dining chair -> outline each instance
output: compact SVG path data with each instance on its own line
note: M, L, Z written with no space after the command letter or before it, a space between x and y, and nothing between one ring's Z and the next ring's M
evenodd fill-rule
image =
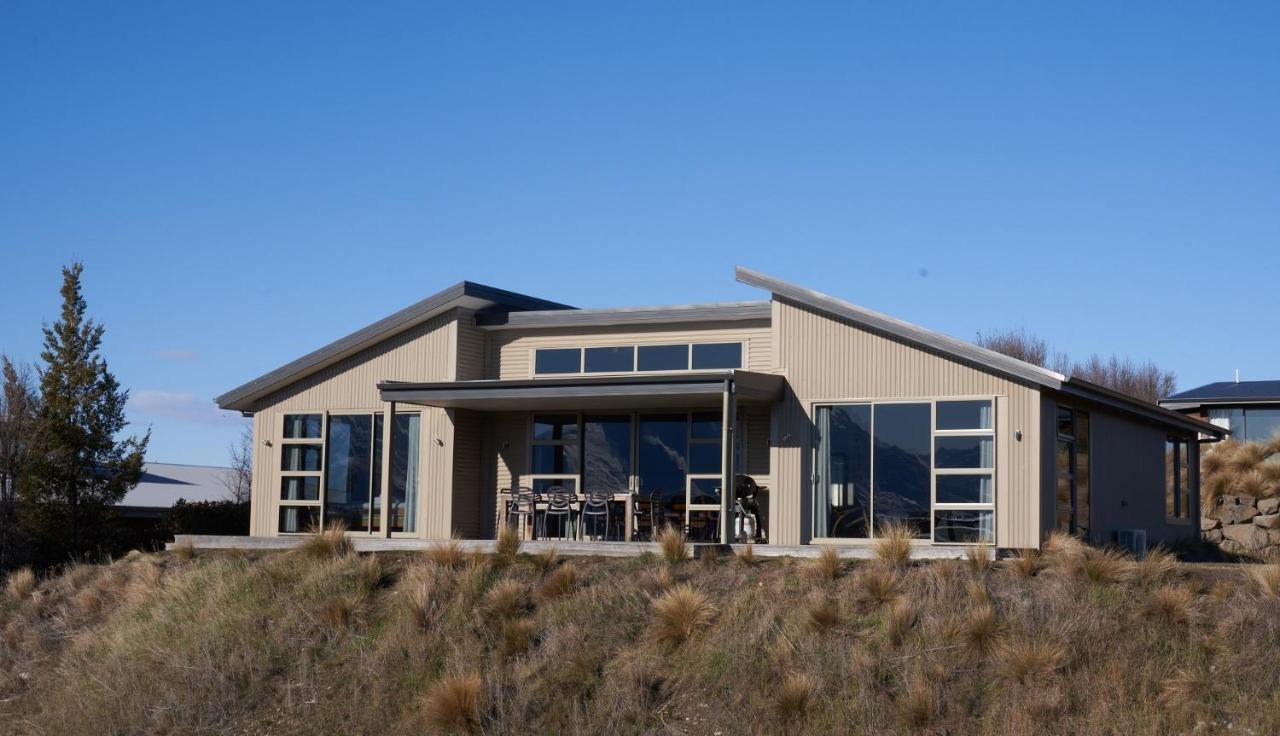
M532 489L528 487L521 486L514 489L509 489L510 499L506 516L508 526L514 516L517 522L520 538L525 539L525 530L529 521L533 522L536 536L536 495Z
M576 495L557 485L549 487L545 494L546 500L545 507L541 513L541 532L538 536L543 539L548 538L548 523L553 516L559 520L560 539L569 539L574 530L574 515L576 511L577 503Z
M602 541L608 541L611 519L612 494L597 490L588 491L579 514L578 529L578 535L580 539L595 541L596 536ZM603 523L603 534L599 534L600 524ZM591 521L591 528L588 532L587 521Z

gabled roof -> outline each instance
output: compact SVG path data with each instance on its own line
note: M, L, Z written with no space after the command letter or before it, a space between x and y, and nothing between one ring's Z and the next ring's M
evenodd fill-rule
M1259 381L1227 382L1215 382L1174 394L1160 401L1161 405L1174 405L1195 406L1203 404L1246 403L1280 403L1280 380L1263 380Z
M219 408L251 411L253 401L379 342L455 308L462 307L478 311L569 310L573 307L467 281L463 281L335 341L219 396L215 400Z
M994 373L1052 390L1075 396L1151 420L1219 437L1227 434L1222 428L1134 398L1077 378L1073 378L848 302L823 293L807 289L743 267L736 267L736 278L740 282L770 291L774 295L830 316L845 319L868 329L889 335L911 345L989 370Z

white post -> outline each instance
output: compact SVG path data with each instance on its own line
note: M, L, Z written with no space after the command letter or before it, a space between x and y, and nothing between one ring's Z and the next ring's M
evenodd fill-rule
M721 544L729 544L733 542L735 529L734 510L734 481L735 477L734 458L735 419L736 413L734 383L732 379L725 380L722 401L722 472L721 495Z
M394 421L396 409L396 402L392 401L385 404L384 411L381 464L380 491L381 496L380 529L383 537L390 537L389 521L390 517L390 496L393 452L394 430Z

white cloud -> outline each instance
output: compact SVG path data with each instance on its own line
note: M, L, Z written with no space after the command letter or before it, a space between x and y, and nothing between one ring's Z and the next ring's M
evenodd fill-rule
M173 348L158 350L153 353L153 356L161 359L182 362L192 362L198 359L199 353L195 350Z
M158 389L146 389L132 392L129 399L129 407L131 412L141 417L173 419L184 422L209 426L223 426L240 420L239 413L219 410L210 399L197 396L193 393Z

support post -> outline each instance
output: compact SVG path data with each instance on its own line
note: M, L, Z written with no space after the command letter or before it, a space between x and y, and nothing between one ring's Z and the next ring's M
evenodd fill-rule
M385 404L384 408L380 484L379 492L381 496L380 523L379 528L383 537L390 537L389 519L391 502L390 495L392 470L393 444L395 435L394 422L397 402L391 401Z
M734 481L735 477L734 452L736 405L735 386L733 379L727 379L724 384L722 399L722 470L721 497L721 544L731 544L734 540L735 523L734 514Z

